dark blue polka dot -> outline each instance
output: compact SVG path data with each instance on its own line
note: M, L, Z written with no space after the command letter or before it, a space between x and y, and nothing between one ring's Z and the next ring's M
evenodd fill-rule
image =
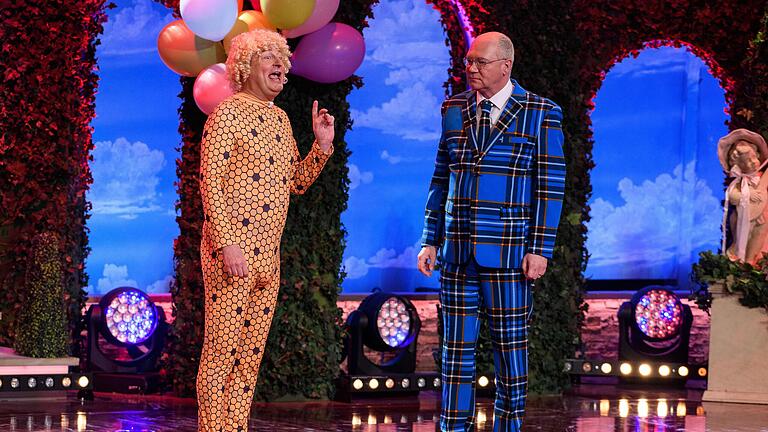
M245 218L242 222L244 226L248 226L250 223L249 219Z
M253 137L257 137L258 136L258 132L256 128L252 129L251 133Z
M223 154L223 158L226 159L228 159L230 155L231 154L227 151L226 150Z

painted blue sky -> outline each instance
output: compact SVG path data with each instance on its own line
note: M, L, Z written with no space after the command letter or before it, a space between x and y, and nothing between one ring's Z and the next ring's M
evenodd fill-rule
M681 285L687 285L692 261L700 250L716 250L720 237L721 205L723 175L716 156L716 141L727 132L724 92L701 60L686 50L668 47L643 51L637 58L628 58L614 66L607 76L595 100L596 108L592 115L595 143L593 154L596 166L591 175L594 191L590 203L592 208L587 247L591 256L585 276L596 279L677 279Z
M689 264L692 251L717 247L721 175L713 152L715 141L725 132L722 91L700 61L682 49L645 50L637 59L628 59L613 68L597 97L593 120L595 129L593 218L588 245L592 258L586 275L596 278L678 277ZM450 57L438 13L422 0L385 0L374 8L375 17L365 31L366 57L358 73L366 84L349 96L354 124L346 139L352 152L349 163L351 181L349 207L342 217L349 236L343 264L348 274L343 292L406 291L437 288L437 277L423 278L415 269L428 183L432 173L440 125L439 110ZM93 185L88 197L93 203L93 215L89 223L92 252L85 267L90 276L89 294L102 294L119 285L135 286L151 292L167 292L173 273L172 244L179 231L175 221L175 162L180 139L178 133L179 77L163 65L156 51L156 35L172 17L167 9L150 0L119 0L111 11L98 51L100 82L94 124ZM679 217L686 208L690 217Z

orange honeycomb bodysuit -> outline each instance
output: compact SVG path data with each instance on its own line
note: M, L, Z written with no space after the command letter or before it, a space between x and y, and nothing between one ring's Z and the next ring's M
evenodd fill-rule
M287 115L282 109L243 93L238 93L221 103L206 121L201 148L201 191L204 213L201 256L205 293L205 334L196 386L199 409L199 431L246 431L253 393L276 302L280 280L280 260L279 247L287 215L290 193L303 194L316 179L330 156L323 153L316 141L305 159L301 160ZM248 263L249 276L243 278L231 275L225 270L220 249L233 244L239 245Z

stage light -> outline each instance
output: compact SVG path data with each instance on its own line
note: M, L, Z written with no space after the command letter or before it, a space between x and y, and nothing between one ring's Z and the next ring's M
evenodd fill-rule
M678 374L682 377L687 377L689 373L689 371L687 367L685 366L680 366L678 369Z
M11 381L11 388L16 389L19 387L20 383L18 378L12 378Z
M677 405L676 411L676 415L679 417L685 417L687 413L685 401L679 401Z
M582 370L586 373L591 372L592 368L592 366L590 363L586 362L582 364Z
M636 292L630 301L623 303L618 312L620 341L619 346L619 360L650 361L676 363L686 363L688 359L690 332L693 319L690 307L683 304L670 287L660 286L649 286Z
M433 383L433 387L437 388L440 387L441 383L441 382L440 378L434 378Z
M0 380L0 387L1 389L3 385L3 381L1 378Z
M357 390L361 390L363 388L364 384L362 380L358 379L357 379L353 381L353 388Z
M88 328L87 349L87 361L89 369L96 373L95 382L97 391L146 393L154 391L159 382L159 376L157 364L162 352L168 327L163 309L153 303L147 294L135 287L118 287L105 294L98 303L90 306L86 316ZM100 378L100 372L104 378ZM110 374L108 378L104 374Z
M670 367L666 365L663 365L659 367L658 372L660 376L665 377L669 376L671 371Z
M640 374L641 375L645 377L649 376L651 373L651 369L650 365L644 363L640 365L638 370Z
M362 421L361 417L357 414L353 414L352 419L352 425L353 427L360 426L362 425Z
M64 388L68 388L71 386L72 382L71 378L67 377L63 377L61 383L62 381L62 385Z
M369 382L369 388L371 388L373 390L377 389L379 387L379 383L377 379L371 379Z
M631 374L633 369L631 364L625 362L620 365L620 371L623 375L627 375Z
M47 388L51 388L53 387L55 383L53 378L51 377L47 377L45 380L45 385Z
M412 374L415 370L417 340L421 325L416 309L407 298L389 293L378 292L370 295L361 302L358 309L349 314L346 322L349 329L349 337L345 344L347 349L348 369L350 375L365 375L376 376L398 374ZM364 346L379 352L395 352L394 358L382 364L376 364L364 355Z
M28 387L30 388L34 388L37 386L37 382L36 378L32 377L30 377L27 382Z
M377 424L377 420L374 414L369 414L367 422L369 425L373 425Z
M84 388L88 387L88 386L90 382L89 378L86 376L80 376L77 382L79 387Z
M698 375L701 377L705 377L707 374L707 369L703 367L702 367L698 369Z
M422 378L418 378L417 382L417 386L420 388L422 388L426 387L426 379Z
M405 389L410 387L410 380L407 378L403 378L401 382L401 387Z
M385 387L389 389L390 389L394 388L395 384L395 382L393 379L389 378L385 381Z
M481 387L487 387L489 383L489 379L485 376L481 376L478 380L478 385Z
M570 361L566 361L564 364L563 371L567 373L571 371L573 367L572 363Z
M605 373L603 374L607 374L611 373L612 369L612 365L609 363L603 363L600 367L601 372Z

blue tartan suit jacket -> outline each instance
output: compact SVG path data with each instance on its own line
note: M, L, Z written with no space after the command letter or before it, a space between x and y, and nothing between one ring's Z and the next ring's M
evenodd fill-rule
M421 243L439 248L443 261L458 264L466 263L473 255L480 266L492 268L521 268L522 258L527 252L551 258L553 252L564 192L566 167L563 153L562 110L553 102L529 92L512 79L515 88L485 144L477 142L477 100L475 91L467 91L447 99L442 106L442 131L426 206L425 223Z

